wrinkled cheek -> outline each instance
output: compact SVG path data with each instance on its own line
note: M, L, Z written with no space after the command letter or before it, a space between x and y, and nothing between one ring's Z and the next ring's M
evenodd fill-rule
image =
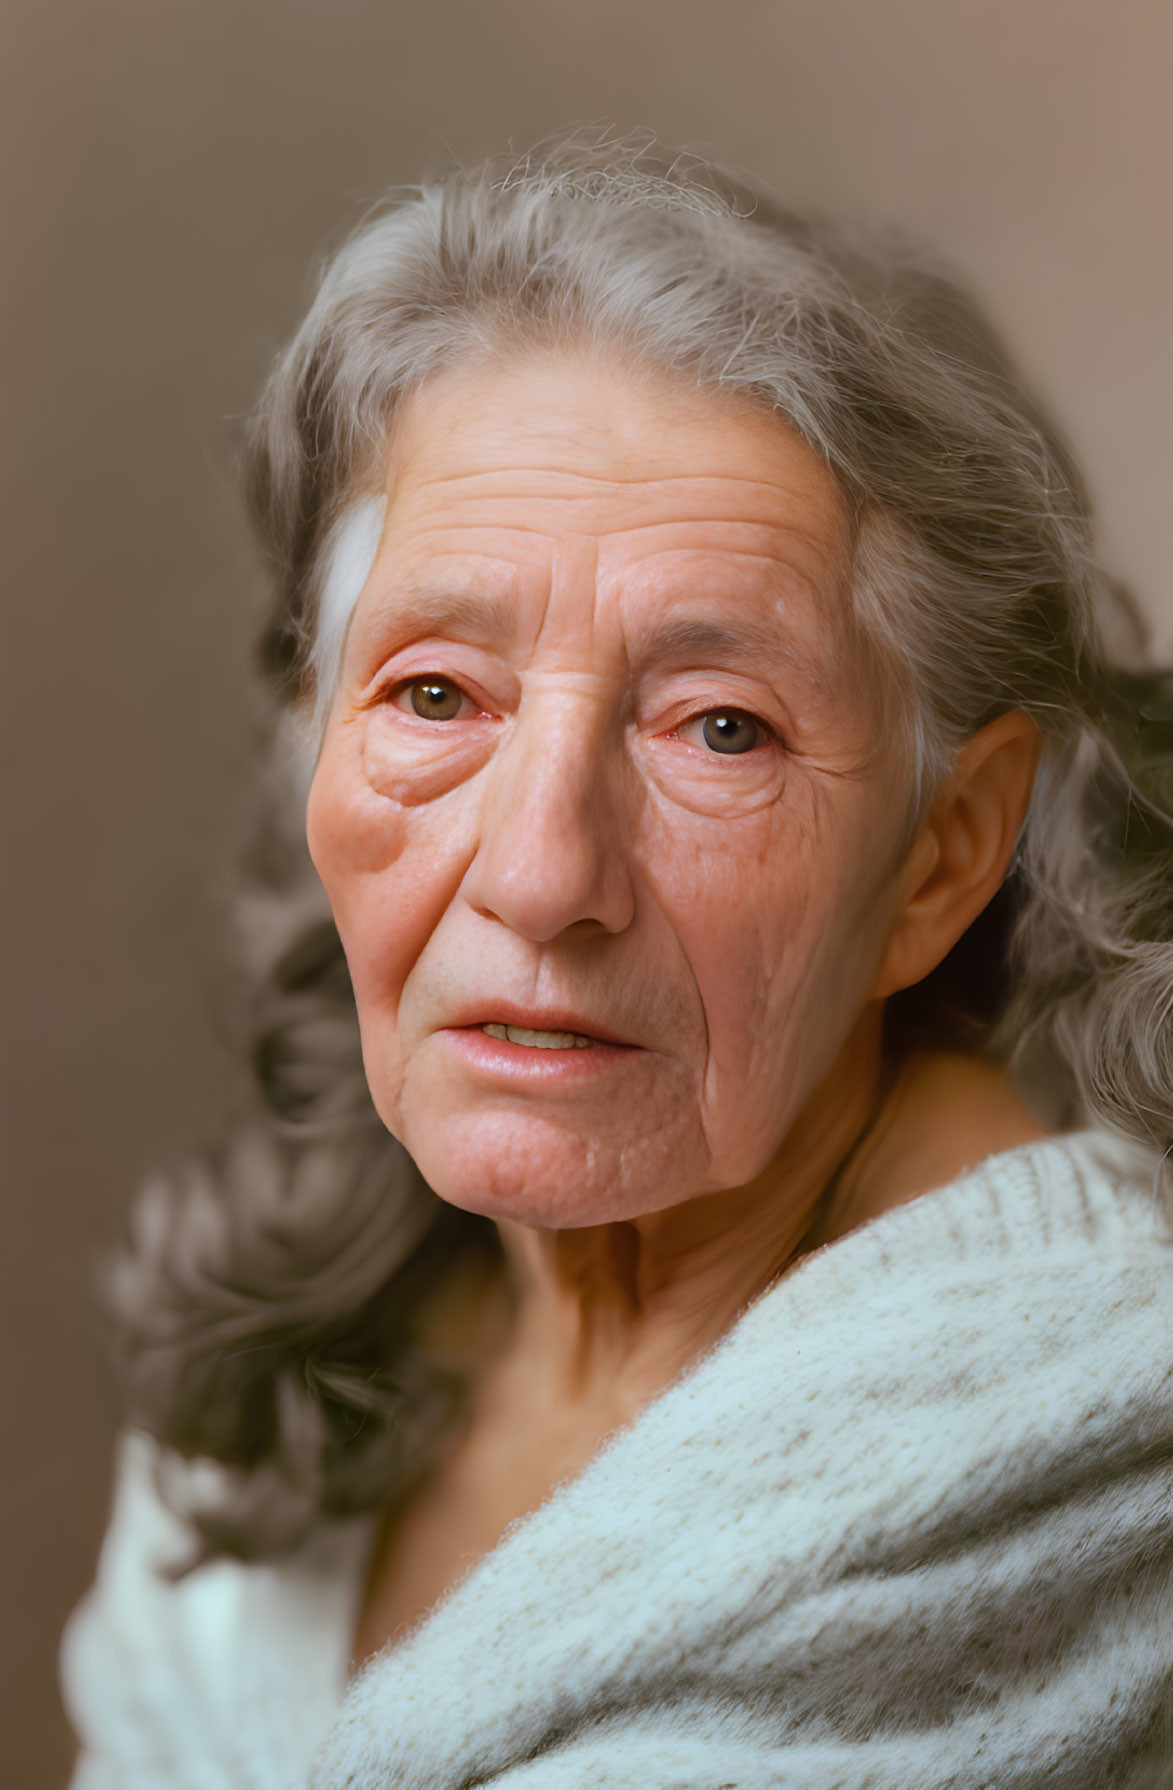
M348 773L348 767L323 761L312 785L307 811L307 836L313 861L326 891L348 961L366 1048L377 1031L385 1052L388 1028L394 1028L403 984L443 914L462 877L461 838L467 827L458 802L444 802L431 809L405 808L370 787L364 778Z
M649 864L654 865L659 899L670 914L694 973L707 1027L701 1106L713 1158L730 1178L749 1178L765 1164L806 1097L832 1061L860 1006L867 946L855 924L854 904L846 902L834 844L813 808L796 803L736 819L682 818L678 810L656 816L648 834Z
M717 970L705 996L710 1025L710 1048L706 1064L704 1109L716 1152L732 1146L749 1153L739 1165L741 1173L752 1176L768 1160L798 1110L824 1052L824 1026L829 1017L820 982L818 941L813 935L811 905L779 890L775 911L730 940L728 959Z
M311 857L333 904L336 889L341 892L356 879L376 874L394 864L402 854L409 837L408 817L400 806L370 786L360 767L349 758L323 756L314 777L307 804L306 828Z
M713 1054L716 1074L734 1065L733 1085L744 1090L745 1107L740 1120L747 1134L758 1134L764 1152L770 1155L811 1094L831 1070L871 997L877 945L874 917L861 912L851 892L830 878L798 882L780 887L773 911L763 916L756 941L750 944L745 960L750 981L742 1002L753 1017L748 1031L729 1015L730 1029L742 1042ZM748 966L759 965L756 983Z

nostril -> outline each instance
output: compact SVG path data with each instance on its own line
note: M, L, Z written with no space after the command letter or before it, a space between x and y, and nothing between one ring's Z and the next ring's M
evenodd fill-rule
M629 924L635 910L629 872L619 853L601 852L579 842L560 842L556 836L537 834L526 849L518 849L515 841L490 840L474 859L465 878L464 898L479 915L501 922L514 931L541 943L569 933L579 937L622 930Z

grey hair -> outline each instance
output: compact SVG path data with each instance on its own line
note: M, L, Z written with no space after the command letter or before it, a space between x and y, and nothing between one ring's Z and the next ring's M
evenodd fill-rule
M276 598L261 660L284 711L273 763L305 755L309 713L327 705L349 610L374 550L390 426L403 401L443 367L520 347L588 342L758 403L794 425L837 476L854 520L854 611L909 774L912 825L966 738L1002 711L1025 710L1044 744L1033 803L1004 889L936 972L888 1004L893 1051L944 1039L1035 1070L1055 1091L1060 1122L1089 1118L1164 1152L1173 1145L1173 897L1170 873L1171 686L1151 674L1110 672L1100 636L1105 622L1128 635L1129 605L1095 560L1085 490L1068 453L983 319L942 273L901 251L867 244L788 212L744 181L635 141L576 134L518 161L493 162L408 190L367 220L328 265L304 324L277 363L249 433L251 506L275 574ZM148 1191L112 1285L133 1416L180 1457L212 1457L220 1473L187 1480L186 1508L210 1548L260 1554L285 1548L317 1517L373 1507L410 1481L451 1416L460 1389L415 1341L413 1314L459 1254L496 1249L493 1227L442 1206L374 1116L362 1076L353 999L340 946L291 815L295 777L273 775L248 879L252 1059L258 1097L217 1152Z

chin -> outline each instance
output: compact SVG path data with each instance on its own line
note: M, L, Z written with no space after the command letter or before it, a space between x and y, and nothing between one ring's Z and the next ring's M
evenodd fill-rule
M582 1136L574 1128L551 1117L506 1112L478 1113L442 1118L435 1116L418 1128L410 1122L395 1128L432 1190L450 1205L494 1219L548 1229L568 1229L633 1219L661 1207L670 1172L662 1147L625 1149Z

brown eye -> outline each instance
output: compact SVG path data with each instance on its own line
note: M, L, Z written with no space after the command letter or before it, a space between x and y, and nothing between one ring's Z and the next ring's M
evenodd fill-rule
M732 755L746 752L758 744L762 733L760 726L751 716L737 710L715 710L704 716L701 732L705 745L715 752Z
M429 678L413 682L404 693L409 696L412 710L421 718L434 721L443 721L454 719L459 713L464 699L461 690L453 684L437 678Z

